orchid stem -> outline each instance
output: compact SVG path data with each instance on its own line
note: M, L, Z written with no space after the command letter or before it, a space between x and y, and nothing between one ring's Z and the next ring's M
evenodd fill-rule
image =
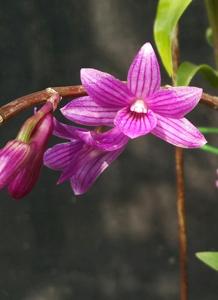
M16 99L8 103L1 107L0 108L0 125L7 121L21 112L29 108L46 102L49 97L51 97L50 88L26 95ZM84 87L80 85L74 85L76 86L71 86L55 87L51 88L55 91L62 97L67 97L71 96L71 98L81 97L82 96L86 95L86 93Z
M210 145L203 145L205 146L201 147L201 150L203 150L210 153L217 155L218 155L218 148Z
M187 234L185 204L185 196L184 173L184 152L182 148L176 147L175 157L176 163L177 186L177 213L178 217L179 237L179 243L180 257L179 261L180 267L180 300L188 300L188 275L187 242Z
M177 193L177 208L178 226L179 244L179 248L180 282L180 300L188 300L188 274L187 243L186 219L185 204L185 196L184 173L184 151L182 148L176 147L175 150L176 175ZM172 55L173 69L173 73L172 80L174 86L175 84L175 80L177 71L179 64L179 50L178 29L178 25L174 31L172 39Z
M218 134L218 128L214 127L199 127L199 129L202 133L207 134Z

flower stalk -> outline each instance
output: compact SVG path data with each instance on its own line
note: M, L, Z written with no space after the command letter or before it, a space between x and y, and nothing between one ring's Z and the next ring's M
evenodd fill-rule
M185 195L184 172L184 151L181 147L176 147L175 150L176 177L177 193L177 210L178 222L179 244L179 254L180 276L180 300L188 300L188 262L187 229L186 221L185 200ZM174 31L172 42L172 52L173 72L172 81L175 86L175 79L179 64L179 50L178 29L178 25Z
M180 257L179 261L180 269L180 300L188 300L188 268L187 233L185 204L185 196L184 173L184 151L182 148L176 147L175 156L177 181L176 179L177 187L177 213L178 217L179 237L179 243Z

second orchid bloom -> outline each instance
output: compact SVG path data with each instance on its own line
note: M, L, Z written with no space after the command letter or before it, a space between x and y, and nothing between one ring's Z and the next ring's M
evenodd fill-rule
M195 126L189 121L184 116L192 110L198 103L202 94L202 89L195 87L178 87L162 88L159 66L155 53L150 43L146 43L142 47L134 59L129 69L127 77L127 83L122 82L111 75L94 69L81 69L81 80L89 96L82 97L72 101L60 110L67 119L79 124L98 128L99 126L112 127L107 132L101 133L79 129L56 123L56 133L61 128L62 133L57 135L72 141L70 143L57 145L48 150L44 158L45 164L54 169L62 170L62 175L60 181L70 179L73 190L77 194L81 194L86 191L100 174L122 151L125 147L129 138L133 139L150 133L176 146L186 148L195 148L202 147L206 142L205 138ZM55 156L61 163L56 167ZM76 144L80 149L74 150Z

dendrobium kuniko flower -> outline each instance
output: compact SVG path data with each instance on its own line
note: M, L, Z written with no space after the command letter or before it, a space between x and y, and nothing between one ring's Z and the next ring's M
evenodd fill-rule
M69 142L58 144L47 150L44 156L44 164L52 169L63 171L58 181L58 184L70 179L71 186L75 194L76 195L80 195L86 192L101 174L121 153L124 149L128 141L128 137L126 136L116 128L114 128L108 131L101 133L97 131L90 131L61 123L55 120L54 121L54 130L53 134L59 137L69 140Z
M176 87L162 88L159 66L156 56L150 43L146 43L139 51L132 63L128 72L127 83L122 82L111 75L94 69L81 69L81 80L89 96L82 97L74 100L61 109L64 116L72 121L83 125L96 126L102 126L102 125L114 127L130 138L135 138L150 133L174 145L185 148L195 148L203 146L206 142L205 138L195 126L189 121L184 116L194 108L200 100L202 93L202 89L195 87Z

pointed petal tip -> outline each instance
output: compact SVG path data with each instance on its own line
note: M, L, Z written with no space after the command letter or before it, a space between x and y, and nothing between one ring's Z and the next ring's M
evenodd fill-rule
M204 136L202 134L201 146L199 147L202 147L208 143Z
M80 76L82 76L87 69L88 68L81 68L80 71Z
M142 50L147 53L154 52L154 50L150 42L146 42L141 48L140 50Z
M75 196L81 196L86 193L85 192L85 191L78 190L74 188L72 188Z
M102 72L93 68L81 68L80 70L80 74L81 78L86 75L89 74L90 75L96 72L97 71L98 72Z
M64 114L66 109L65 106L61 108L60 109L61 114L62 113L63 116Z
M67 104L61 108L60 109L61 114L66 118L69 119L68 116L68 109L67 105L69 104Z
M203 91L203 89L198 87L193 87L196 91L197 92L201 95L202 95Z
M60 176L56 183L56 185L61 185L59 184L63 183L63 179L60 177L62 176Z
M204 146L206 143L207 145L207 141L204 135L196 128L196 133L195 137L196 137L195 143L192 144L194 145L189 145L191 146L187 148L200 148Z
M197 96L196 94L197 98L199 98L199 102L201 98L203 93L203 89L201 88L195 87L196 92Z
M190 89L192 94L194 94L193 96L197 97L196 98L200 100L203 92L203 89L198 87L190 86L188 87L184 87L184 89Z

